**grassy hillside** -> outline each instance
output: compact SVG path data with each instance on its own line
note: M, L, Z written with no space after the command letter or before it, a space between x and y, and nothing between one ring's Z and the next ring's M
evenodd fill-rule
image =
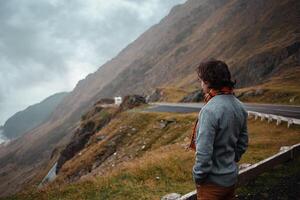
M165 194L173 192L184 194L194 189L191 170L194 162L194 152L185 150L184 146L189 143L189 138L194 120L197 116L197 113L186 114L141 112L137 107L136 109L122 113L94 136L90 141L90 145L64 165L55 182L41 190L29 189L22 193L3 199L125 199L158 199ZM242 159L240 163L255 163L273 154L277 153L281 146L291 145L300 142L300 127L296 127L286 128L286 124L282 124L278 126L274 123L261 122L260 120L249 119L248 122L250 140L249 149ZM90 168L90 172L84 173L84 169L88 166L93 166L109 148L112 143L108 146L112 138L119 138L115 147L116 153L111 156L102 162L98 167ZM72 183L71 176L81 176L80 180ZM99 140L100 136L105 139Z
M174 7L167 16L158 23L150 28L113 58L99 68L96 72L89 75L78 83L74 89L58 106L48 120L26 134L5 147L0 147L0 195L10 194L19 191L35 177L37 171L43 166L48 166L49 158L55 148L68 144L79 124L81 115L91 108L98 99L131 94L149 94L153 89L161 87L166 88L167 96L166 100L176 101L193 87L198 85L195 70L196 65L202 60L211 57L223 60L229 64L235 78L239 80L238 87L249 87L255 85L262 84L278 71L292 69L299 65L299 54L300 50L299 35L299 16L300 0L255 0L249 1L225 0L188 0L184 4ZM93 170L93 166L82 171L84 172ZM123 140L123 136L116 140ZM276 98L267 98L271 101Z
M250 87L240 88L235 89L235 94L240 100L244 102L259 103L269 103L293 105L300 105L300 78L300 66L292 68L278 71L271 77L265 80L263 84L254 85ZM179 88L175 87L162 87L158 90L162 91L161 95L158 101L179 102L183 98L188 95L189 95L194 91L200 89L200 83L192 84L187 87L183 87Z
M300 74L300 66L284 71L280 71L269 80L262 84L254 86L236 90L236 94L239 96L242 101L247 102L270 103L288 104L295 105L300 105L300 78L299 80Z

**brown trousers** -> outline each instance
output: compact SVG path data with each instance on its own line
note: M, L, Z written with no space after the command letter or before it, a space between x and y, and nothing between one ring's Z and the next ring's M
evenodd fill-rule
M234 199L235 185L234 185L230 187L225 187L221 186L211 183L205 183L198 185L196 183L197 195L197 200L232 200Z

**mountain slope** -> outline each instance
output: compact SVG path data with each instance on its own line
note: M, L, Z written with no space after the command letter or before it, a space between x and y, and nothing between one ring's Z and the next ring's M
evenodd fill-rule
M292 68L299 65L299 51L300 47L299 22L300 15L298 11L300 7L299 1L282 1L271 0L267 1L208 1L199 5L195 5L194 9L186 16L177 21L168 33L170 34L159 33L161 44L157 46L155 53L146 56L137 66L133 66L129 69L123 72L112 82L101 91L99 96L110 96L116 94L124 94L132 92L143 92L150 88L161 86L175 86L185 88L197 85L196 80L195 68L198 63L205 58L214 57L225 60L229 65L238 83L238 87L243 87L261 83L265 81L281 68ZM171 24L167 19L161 23ZM296 59L290 58L296 55Z
M35 199L39 200L76 199L104 199L123 200L124 198L132 200L137 199L159 199L166 194L175 192L181 194L185 194L195 189L191 171L194 161L194 153L191 151L187 151L183 148L188 144L194 121L198 113L171 113L149 112L138 112L141 108L135 108L135 110L126 111L121 113L106 126L94 135L89 141L85 148L78 153L70 160L65 163L54 182L40 190L32 188L13 196L3 199L8 200L30 200ZM300 142L300 127L294 126L287 128L285 122L277 126L275 122L268 123L257 120L253 117L248 120L249 142L249 148L240 163L255 163L277 153L281 146L292 145ZM282 178L281 173L274 176L278 176Z
M28 131L47 120L51 115L57 105L66 97L68 93L66 92L61 92L63 93L59 93L52 95L39 103L33 105L29 107L22 111L20 111L15 114L6 121L3 127L3 133L7 138L12 139L18 137L19 137L24 134Z
M189 0L185 4L174 7L169 14L157 24L153 26L111 60L99 68L97 72L89 75L77 84L76 88L70 93L56 109L49 120L6 147L0 147L0 192L5 194L19 190L26 184L38 182L35 170L42 166L47 166L47 162L50 158L53 149L57 147L64 147L72 137L72 133L78 128L81 115L89 109L95 102L101 98L138 93L150 94L156 87L174 87L187 90L198 87L196 79L195 68L201 60L210 57L214 57L225 60L229 64L234 76L238 81L238 87L244 87L262 83L271 78L273 74L281 70L291 69L299 64L299 18L300 2L296 0L268 0L264 1L256 0L251 1L243 0ZM9 183L14 187L8 187Z

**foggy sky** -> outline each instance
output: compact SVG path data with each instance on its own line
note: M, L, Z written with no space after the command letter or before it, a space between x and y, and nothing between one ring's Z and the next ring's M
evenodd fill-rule
M159 22L170 10L176 4L185 2L185 0L76 0L69 1L64 0L0 0L0 7L0 125L16 112L36 103L57 92L72 90L78 81L83 78L89 73L93 72L110 59L152 25Z

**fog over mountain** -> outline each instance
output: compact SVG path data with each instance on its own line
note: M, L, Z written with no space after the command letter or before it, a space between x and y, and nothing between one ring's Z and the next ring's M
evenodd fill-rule
M2 135L4 136L3 139L7 138L9 139L13 139L19 137L48 119L56 108L58 104L62 102L64 98L69 94L65 92L61 92L63 93L57 93L36 104L30 106L24 110L18 112L8 119L3 126L3 130Z
M3 134L3 131L1 126L0 129L0 145L4 142L8 140Z
M0 1L0 75L0 124L4 124L5 120L18 111L38 102L56 92L72 90L78 81L97 69L105 62L113 57L128 44L137 38L141 33L164 17L174 5L185 2L185 0L145 0L141 1L133 0L116 0L112 1L96 0L79 1L53 0L42 1L34 0L22 1L13 0L9 1Z

